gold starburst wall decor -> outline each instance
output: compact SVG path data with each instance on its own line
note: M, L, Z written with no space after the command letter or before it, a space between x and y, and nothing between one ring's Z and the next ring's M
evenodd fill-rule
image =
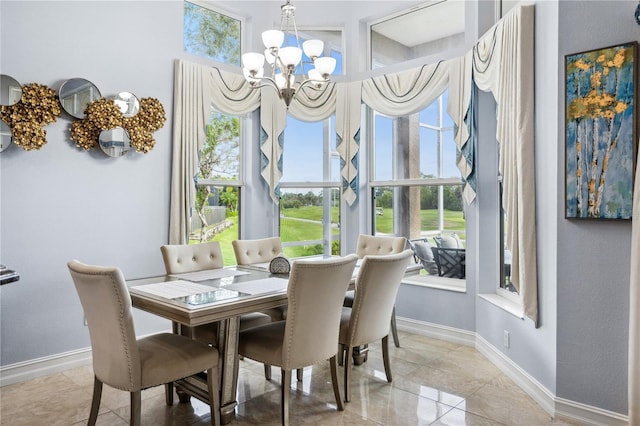
M40 149L47 143L46 138L46 132L43 127L56 121L61 114L61 107L55 91L47 86L34 83L22 86L22 95L20 101L12 105L6 105L0 106L0 118L8 124L12 131L13 141L16 145L21 146L24 150Z
M140 98L140 109L134 117L126 117L112 99L101 98L89 104L85 111L85 118L73 123L70 131L72 140L81 148L88 150L98 145L98 139L101 132L120 126L126 130L131 140L131 145L139 152L147 153L154 147L156 142L152 133L164 126L166 115L163 105L155 98Z

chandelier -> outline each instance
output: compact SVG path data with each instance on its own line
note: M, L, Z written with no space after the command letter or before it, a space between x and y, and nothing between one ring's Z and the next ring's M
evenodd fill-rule
M297 91L307 84L318 88L328 81L336 66L336 59L331 57L321 57L324 47L323 40L308 40L303 42L301 50L295 19L295 7L290 0L286 0L285 4L281 5L281 15L280 30L267 30L262 33L262 38L265 48L264 54L260 53L249 52L242 55L243 73L246 79L253 88L270 86L275 89L288 108ZM265 76L264 69L265 59L271 68L271 76ZM302 52L310 59L310 63L302 61ZM296 77L295 72L299 64L302 75ZM311 67L305 77L305 63ZM295 46L292 40L292 35L295 39Z

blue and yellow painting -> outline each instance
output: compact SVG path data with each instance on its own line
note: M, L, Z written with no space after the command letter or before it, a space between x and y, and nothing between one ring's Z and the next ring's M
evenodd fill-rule
M613 219L630 219L632 215L633 185L635 158L635 73L636 42L565 56L566 86L566 186L565 190L566 206L565 217L570 218Z

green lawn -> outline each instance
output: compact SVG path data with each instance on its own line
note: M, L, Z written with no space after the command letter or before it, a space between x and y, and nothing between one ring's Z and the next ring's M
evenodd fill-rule
M317 240L322 239L322 226L320 222L322 217L322 206L306 206L296 209L287 209L282 211L285 216L282 220L281 237L283 242L294 241ZM220 242L225 266L235 265L235 257L231 242L238 238L238 228L237 217L229 217L233 225L215 236L212 240ZM461 239L465 240L465 222L462 211L445 211L445 219L444 223L445 231L456 231ZM392 209L383 209L383 215L376 217L376 232L383 233L393 233ZM321 245L314 246L302 246L285 248L286 257L298 257L321 253ZM437 210L422 210L421 229L437 229ZM332 208L332 221L337 224L338 218L338 208ZM333 231L334 236L339 234L339 228L335 227ZM193 243L198 241L189 241Z

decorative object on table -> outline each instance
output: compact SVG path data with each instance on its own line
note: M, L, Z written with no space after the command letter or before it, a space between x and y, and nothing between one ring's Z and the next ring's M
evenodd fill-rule
M46 132L43 127L54 122L61 114L61 108L55 91L47 86L34 83L25 85L21 89L21 96L18 101L11 104L0 106L0 120L4 121L11 130L12 142L26 150L39 149L46 144ZM13 93L17 96L17 89Z
M634 18L637 24L640 25L640 0L638 4L636 7L634 15Z
M288 259L282 256L277 256L270 261L269 267L269 271L274 274L289 274L291 267L290 263Z
M637 42L633 42L574 54L565 55L565 106L566 115L565 134L566 144L565 185L565 217L569 219L631 219L636 146L636 73Z
M59 88L58 95L61 105L65 112L77 119L81 119L85 117L85 110L88 104L102 97L98 88L91 81L81 78L72 78L64 82Z
M114 132L104 135L102 139L109 140L108 147L100 146L108 155L121 156L124 152L120 150L114 151L110 149L117 141L124 147L128 144L140 152L147 153L154 147L156 142L152 133L164 126L166 115L163 105L155 98L143 98L139 100L128 92L122 92L113 99L102 98L89 103L85 111L85 118L73 123L70 131L72 140L81 148L88 150L99 144L99 140L102 132L121 128L125 132L117 133L123 136L122 140L116 141L112 138L115 134Z
M266 48L265 54L249 52L242 55L243 71L246 80L252 87L256 88L269 86L275 89L288 108L295 95L303 86L310 85L317 87L328 81L336 66L336 59L328 56L321 57L325 44L320 40L307 40L302 43L302 50L295 20L295 7L290 0L286 0L285 4L281 5L281 22L279 30L267 30L262 33L263 44ZM264 65L265 59L271 65L272 73L270 77L264 75ZM308 78L305 78L305 62L303 58L303 52L308 59L307 66L314 65L308 71ZM299 65L301 72L300 81L296 82L295 72Z

